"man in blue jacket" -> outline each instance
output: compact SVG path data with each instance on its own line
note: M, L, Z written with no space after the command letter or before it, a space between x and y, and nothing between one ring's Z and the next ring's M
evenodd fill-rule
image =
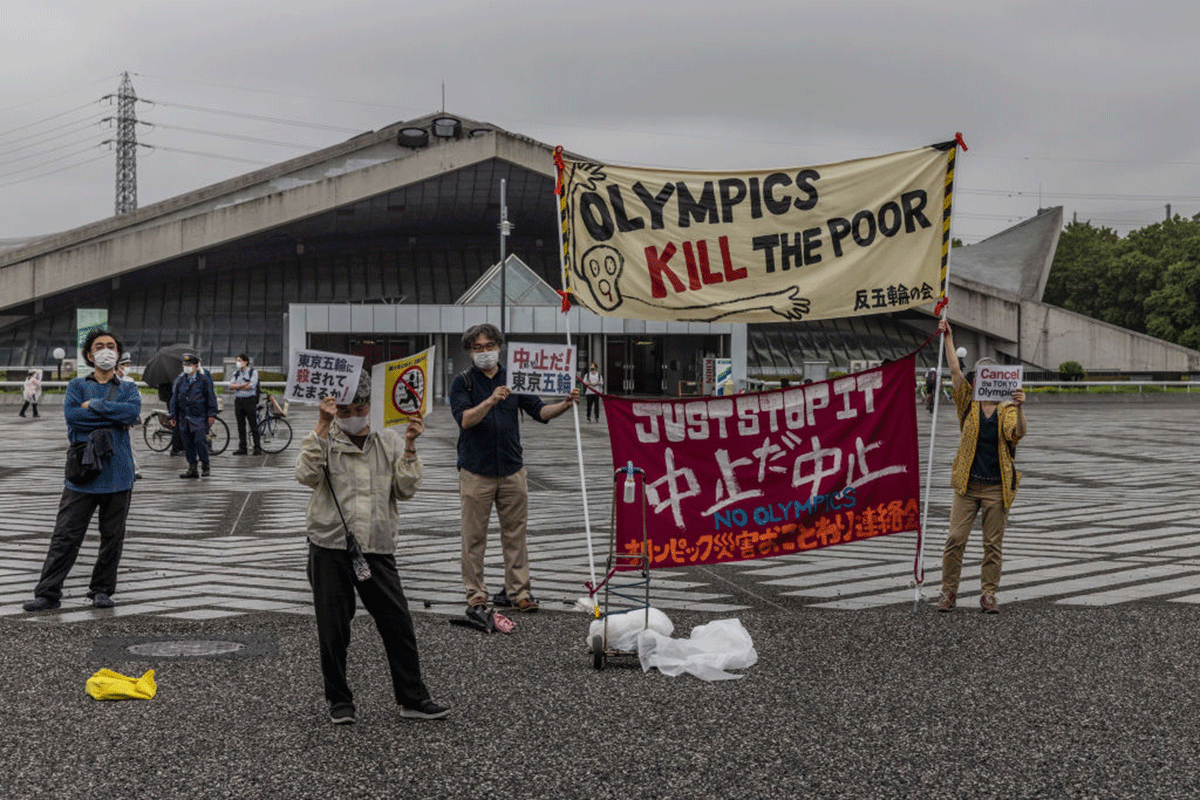
M209 450L207 437L218 410L212 379L200 367L200 357L190 353L183 356L183 373L175 380L169 405L168 422L180 430L188 463L188 470L180 474L179 478L198 478L201 474L206 477L210 474ZM202 471L197 471L198 461Z
M60 608L63 583L73 566L93 515L99 509L100 548L89 585L88 597L96 608L112 608L125 527L134 479L134 468L128 426L138 423L141 405L140 393L134 383L121 381L115 372L122 347L118 339L108 331L96 330L88 335L82 349L84 360L94 368L91 374L71 380L67 388L63 405L70 443L89 443L96 455L112 449L107 455L100 455L101 473L84 484L65 480L55 526L34 599L22 605L27 612Z

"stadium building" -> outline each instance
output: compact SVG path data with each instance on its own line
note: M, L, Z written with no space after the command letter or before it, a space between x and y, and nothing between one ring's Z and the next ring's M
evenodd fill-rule
M776 324L658 322L602 318L582 309L560 310L561 275L551 146L487 124L439 112L357 136L340 144L70 231L31 240L0 240L0 365L53 367L55 347L75 353L80 309L101 310L139 364L167 344L187 344L214 366L246 351L261 368L283 370L292 348L305 347L364 355L368 364L398 358L436 344L443 364L441 395L455 371L466 366L458 342L463 329L482 320L500 324L500 283L504 284L507 336L534 341L562 341L569 331L582 364L597 360L613 393L672 394L698 391L705 356L730 358L738 382L771 381L863 367L905 354L921 344L936 327L930 310L848 319ZM1200 369L1200 353L1049 306L1040 302L1063 221L1056 207L980 243L952 250L950 308L958 342L977 355L1052 370L1062 361L1129 372L1189 372ZM510 232L504 239L505 270L500 270L501 181ZM923 366L936 360L936 349L926 348L918 358Z

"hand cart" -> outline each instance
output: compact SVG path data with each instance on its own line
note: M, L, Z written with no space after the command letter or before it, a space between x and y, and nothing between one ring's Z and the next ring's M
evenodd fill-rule
M634 608L620 610L629 613L640 608L644 609L643 627L648 627L650 603L650 576L649 572L650 554L648 546L645 487L645 472L629 461L626 466L615 470L613 478L613 495L608 557L606 563L604 589L603 633L592 637L590 644L594 669L603 669L608 658L637 656L636 650L621 650L608 646L609 638L608 619L610 615L610 604L615 597L634 603ZM623 503L630 504L640 500L642 544L639 553L618 553L616 543L617 519L618 485L623 475ZM613 579L620 570L627 573L635 566L640 568L635 579L614 583ZM642 590L639 597L633 593L639 586Z

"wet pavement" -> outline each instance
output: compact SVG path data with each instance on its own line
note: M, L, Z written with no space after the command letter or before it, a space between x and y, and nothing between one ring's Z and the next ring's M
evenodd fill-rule
M420 448L427 467L424 489L403 510L399 565L414 614L426 678L436 699L455 708L444 722L403 721L393 705L383 652L368 616L356 618L349 667L359 712L356 726L331 726L322 698L314 623L304 574L303 507L308 492L290 477L298 442L277 456L214 459L211 479L182 482L180 460L135 447L145 477L137 483L115 610L93 610L83 597L96 543L94 525L58 611L25 615L57 508L66 425L52 406L34 423L1 406L0 504L8 521L0 567L0 627L7 645L0 660L15 699L2 734L4 797L456 797L473 798L674 797L1191 797L1200 787L1200 745L1196 740L1200 570L1197 405L1191 398L1037 403L1028 406L1031 431L1017 453L1025 477L1009 523L1000 615L982 615L972 607L981 553L976 533L968 547L960 610L943 616L912 602L916 536L901 535L784 558L654 573L650 595L684 636L697 624L736 616L751 634L760 660L740 680L717 683L643 672L634 659L616 658L598 672L584 646L589 617L571 607L590 575L571 417L525 430L531 487L530 550L539 614L517 615L514 635L485 635L446 623L461 611L453 421L443 407L434 414ZM953 409L938 415L923 594L934 598L949 502L948 467L956 437ZM580 420L581 446L588 476L590 520L598 531L607 525L611 487L606 427ZM104 666L133 676L154 668L160 692L152 701L96 702L83 692L87 677ZM297 437L312 427L312 411L293 408ZM502 574L495 540L486 562L490 581ZM591 549L602 570L608 542L598 534ZM931 420L922 410L917 421L926 444Z

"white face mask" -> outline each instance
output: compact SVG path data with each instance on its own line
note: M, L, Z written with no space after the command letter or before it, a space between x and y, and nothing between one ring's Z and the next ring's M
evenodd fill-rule
M190 376L195 373L196 367L192 365L185 365L184 368L184 373Z
M480 370L487 371L497 366L499 357L499 351L483 351L473 354L473 362Z
M335 417L337 424L341 430L349 435L360 435L363 430L369 426L369 414L365 416Z
M237 368L239 371L243 371L246 369L247 365L246 363L239 361L237 363Z
M106 349L94 354L93 355L93 361L96 367L103 371L113 370L117 363L119 355L114 351Z

